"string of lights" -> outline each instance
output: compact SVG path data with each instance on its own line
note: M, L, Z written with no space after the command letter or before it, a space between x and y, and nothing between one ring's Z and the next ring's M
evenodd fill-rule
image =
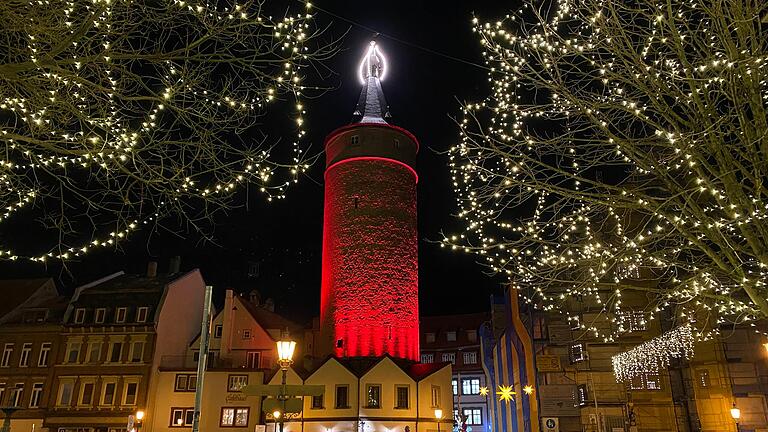
M244 1L225 5L194 1L172 0L138 11L134 2L98 0L88 4L65 0L52 2L30 2L28 6L4 11L22 44L13 43L12 64L3 69L1 79L10 84L0 95L0 111L13 120L0 126L0 137L6 148L0 156L0 224L20 214L30 218L37 214L45 226L56 228L53 245L41 254L19 252L0 244L0 259L40 261L78 257L98 247L114 246L139 228L174 215L188 217L194 226L218 207L226 206L239 185L255 184L268 201L285 198L286 191L315 160L302 145L306 108L303 100L310 89L304 86L308 66L333 54L335 43L314 43L323 33L314 28L312 14L304 12L273 19L260 2ZM252 143L253 131L259 132L260 118L281 110L292 113L295 133L287 153L264 141Z
M647 374L655 374L669 366L672 359L690 359L694 353L694 338L691 324L686 324L643 343L630 350L621 353L612 357L612 362L614 373L618 382L630 382L633 378Z
M637 298L646 301L639 308L651 321L664 311L677 322L695 322L696 337L709 337L724 323L746 324L768 316L768 255L768 189L764 187L768 162L764 138L768 132L766 105L768 98L768 47L757 18L768 15L766 4L732 7L731 2L637 0L630 5L618 2L557 0L551 10L529 3L496 21L472 20L489 72L489 96L462 106L460 142L449 150L449 165L464 230L443 238L442 247L478 255L494 273L508 277L512 287L530 294L525 300L537 308L565 314L570 322L576 319L582 336L611 343L626 332L620 316L638 308ZM579 321L579 308L600 312L596 319ZM632 292L631 307L623 301Z

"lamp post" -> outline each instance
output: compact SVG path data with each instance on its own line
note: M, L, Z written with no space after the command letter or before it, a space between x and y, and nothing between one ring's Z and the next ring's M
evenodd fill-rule
M440 422L443 416L443 411L440 409L436 409L435 408L434 413L437 423L437 431L440 432Z
M277 432L277 425L279 420L281 416L281 412L279 410L275 410L272 414L274 421L274 426L275 424L274 431L275 432Z
M135 413L136 425L136 432L140 432L142 421L145 416L145 412L142 410L140 410Z
M739 421L741 414L740 409L736 407L735 401L730 411L731 415L735 422L736 426L736 432L739 432Z
M278 358L278 363L282 372L282 388L281 393L277 398L282 401L283 413L285 413L286 401L288 399L288 395L286 395L287 371L293 362L292 360L296 345L295 341L285 339L277 342ZM279 411L276 421L280 418L280 432L283 432L284 426L284 416L279 415Z

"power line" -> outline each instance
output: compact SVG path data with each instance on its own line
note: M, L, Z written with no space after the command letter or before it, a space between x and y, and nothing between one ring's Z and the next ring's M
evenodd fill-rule
M462 63L491 72L491 68L479 64L425 47L399 38L382 32L353 20L339 15L326 9L321 8L306 0L297 0L297 1L306 5L310 4L312 8L316 9L328 15L348 23L352 25L371 32L391 40L432 54Z

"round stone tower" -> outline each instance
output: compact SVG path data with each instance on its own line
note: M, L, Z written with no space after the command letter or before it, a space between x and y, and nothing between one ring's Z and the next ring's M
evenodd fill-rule
M381 86L386 70L386 62L374 41L360 64L359 74L363 87L354 115L353 123L335 130L325 140L326 161L321 300L321 343L325 344L325 351L340 357L379 356L385 355L418 361L419 356L417 218L416 185L419 178L414 168L418 145L417 139L408 131L388 123L389 114Z

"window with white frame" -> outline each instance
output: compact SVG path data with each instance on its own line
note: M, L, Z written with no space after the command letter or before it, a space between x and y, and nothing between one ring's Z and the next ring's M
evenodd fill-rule
M24 343L22 347L22 349L19 362L19 367L28 367L29 365L29 361L32 349L32 343Z
M46 342L41 344L41 348L40 353L38 358L38 362L37 367L47 367L51 348L51 342Z
M437 386L433 385L432 387L431 385L431 407L435 408L439 408L441 400L440 395L440 386Z
M94 322L97 324L102 324L105 322L106 312L106 308L98 308L95 310L94 317Z
M8 405L14 407L21 407L22 402L23 398L24 388L24 383L18 383L10 390Z
M147 322L149 307L139 307L137 310L136 318L136 322L139 323L143 323Z
M381 385L377 384L369 384L366 387L367 401L366 408L381 408Z
M75 311L74 319L74 323L76 324L80 324L84 323L86 310L85 308L77 308Z
M466 416L466 425L482 425L482 408L463 408L463 415Z
M231 392L236 392L241 391L242 388L248 385L248 375L228 375L228 383L227 390Z
M122 405L130 406L135 405L137 401L138 390L139 382L128 382L125 384L125 388L123 396L123 401Z
M454 396L458 395L458 382L455 378L453 381L452 379L452 393Z
M249 408L245 407L223 407L221 412L220 425L222 427L248 427Z
M469 379L462 379L462 393L466 395L476 395L480 394L480 378L471 378Z
M451 364L455 364L455 353L442 353L442 362L450 362Z
M196 374L176 374L175 381L174 392L190 392L196 390Z
M434 361L434 354L421 354L421 363L433 363Z
M321 395L316 395L312 396L311 404L311 408L314 409L323 409L324 407L324 399L323 394L319 394Z
M243 329L242 332L242 339L244 340L251 339L251 330L249 329Z
M395 385L395 409L405 409L409 408L409 386L405 385Z
M117 385L116 381L112 380L108 381L104 381L102 385L101 406L110 406L114 405Z
M127 315L127 307L119 307L116 309L115 316L115 322L118 323L125 323Z
M71 405L73 392L74 388L74 380L62 380L60 382L58 395L57 400L57 406L67 406Z
M456 339L457 335L456 331L450 331L446 332L446 340L450 342L458 340Z
M472 364L476 364L477 362L477 352L473 351L469 351L467 352L463 352L463 362L465 365Z
M5 395L6 385L5 383L0 383L0 402L1 404L3 400Z
M78 405L83 406L91 406L93 402L93 395L95 387L95 383L91 381L80 382L80 396Z
M587 354L585 346L583 343L572 343L569 349L569 354L571 363L575 363L587 360Z
M130 362L135 363L139 363L143 362L144 351L145 343L144 341L133 341L131 344Z
M171 420L170 427L188 427L192 426L194 418L194 407L183 407L181 408L175 407L171 409Z
M94 341L89 341L88 345L88 349L86 357L88 363L98 363L101 359L101 354L103 343L101 340L92 340Z
M3 350L2 357L0 360L0 367L10 367L11 356L12 356L14 345L13 343L6 343Z
M119 341L111 341L109 348L108 361L111 363L118 363L122 361L122 352L123 342L118 340Z
M79 358L82 345L81 341L70 341L67 345L67 350L66 363L74 364L79 362Z
M38 408L40 405L43 389L43 383L38 383L33 384L30 400L29 408Z
M254 351L250 351L246 353L246 367L252 369L258 369L260 366L260 356L261 358L260 352Z
M223 326L219 324L220 325L215 325L214 328L213 337L216 338L222 338Z

